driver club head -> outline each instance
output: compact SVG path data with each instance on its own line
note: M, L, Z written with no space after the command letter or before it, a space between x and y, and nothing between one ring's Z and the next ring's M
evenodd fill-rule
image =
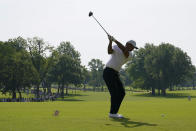
M89 14L89 16L90 18L93 14L94 13L90 11Z

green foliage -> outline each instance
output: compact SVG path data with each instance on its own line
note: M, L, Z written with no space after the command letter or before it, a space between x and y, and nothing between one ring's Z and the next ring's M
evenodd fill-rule
M143 89L148 89L148 90L152 88L154 88L155 85L154 80L151 75L152 74L148 74L145 68L145 63L144 63L147 55L148 56L152 51L153 53L153 51L155 47L153 44L146 44L144 48L140 48L138 51L134 52L135 55L131 62L126 66L128 66L128 70L129 74L130 77L133 82L133 86L135 87L139 87Z
M33 38L29 38L26 40L20 37L14 39L10 39L6 42L0 42L0 69L1 67L0 74L0 90L4 93L10 92L13 96L13 98L16 98L16 92L19 92L21 95L21 90L27 87L34 86L36 90L36 97L39 98L41 86L44 90L44 96L47 88L47 93L50 94L51 92L51 87L52 83L57 83L60 87L64 97L64 87L66 84L66 95L68 92L68 84L72 84L76 86L80 86L86 78L84 78L87 74L84 75L85 71L81 65L80 56L79 52L74 49L70 42L61 42L59 48L55 49L47 44L42 38L35 37ZM50 52L52 54L46 54Z
M126 67L125 69L121 69L119 73L120 73L120 78L122 82L123 82L125 86L130 86L132 82L129 76L128 70Z
M129 72L131 79L136 82L134 82L134 86L139 87L145 89L151 89L152 91L153 96L155 92L155 89L161 90L163 95L167 94L166 93L166 89L169 88L173 88L173 86L182 83L190 72L192 66L190 57L179 48L172 46L174 45L163 43L162 44L158 46L154 46L153 44L146 44L144 48L140 48L139 50L135 52L136 56L133 60L129 65Z
M91 80L89 81L89 85L92 85L94 87L103 87L104 83L103 78L102 79L103 73L104 65L101 60L97 59L92 59L88 64L89 68L90 66L91 75L90 73L91 77Z
M90 77L90 71L88 71L88 70L84 65L82 68L82 72L81 70L82 74L83 74L81 79L82 79L84 87L84 91L86 87L86 86L89 82L91 78Z
M54 76L53 78L54 82L58 83L59 87L60 90L61 88L61 94L63 98L64 96L64 88L66 84L66 94L68 94L68 85L71 84L77 85L77 86L81 84L83 79L82 69L79 52L74 49L70 42L61 42L59 46L55 51L54 49L51 58L53 67L51 68L50 73Z
M1 43L0 46L0 60L1 58L0 66L1 70L0 71L0 81L1 85L0 90L4 93L8 92L11 93L13 98L16 98L16 91L20 93L20 97L22 97L21 94L21 89L26 87L30 87L36 79L37 74L33 66L32 65L30 57L28 53L23 46L17 46L20 45L24 45L27 43L17 43L20 41L16 40L19 38L11 40L10 40L7 42ZM26 41L21 41L24 42Z
M35 37L33 38L28 38L28 47L31 58L32 63L38 74L37 81L35 81L36 89L36 95L38 99L39 97L39 89L41 84L43 84L48 71L49 66L47 60L46 56L46 52L51 49L50 46L46 45L47 43L41 38Z
M70 42L61 42L59 48L58 46L57 50L60 56L61 55L66 55L79 62L80 62L80 53L74 49L76 48L73 47L73 44L72 46Z
M193 87L194 90L195 88L195 86L196 82L195 84L196 80L196 67L194 66L192 66L192 67L187 77L186 76L186 81L178 85L181 85L179 86Z

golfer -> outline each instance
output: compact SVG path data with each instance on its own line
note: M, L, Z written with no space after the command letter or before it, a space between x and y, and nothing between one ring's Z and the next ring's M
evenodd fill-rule
M119 110L121 103L125 95L125 90L121 81L119 77L119 72L123 64L124 64L132 58L132 52L134 49L138 49L136 46L136 42L132 40L128 41L125 46L115 39L112 36L108 35L109 42L108 49L108 54L112 55L111 56L110 60L107 62L106 67L103 72L103 77L108 89L110 93L111 99L111 105L110 110L109 117L116 118L123 118L123 116L119 114L117 114ZM114 42L117 44L113 46L112 46L112 42Z

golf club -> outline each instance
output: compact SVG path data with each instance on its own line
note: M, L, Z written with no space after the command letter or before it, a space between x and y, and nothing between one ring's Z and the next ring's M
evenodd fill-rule
M89 13L89 17L91 17L91 15L102 28L104 30L107 35L109 35L109 34L103 27L95 17L94 18L93 12L90 11Z

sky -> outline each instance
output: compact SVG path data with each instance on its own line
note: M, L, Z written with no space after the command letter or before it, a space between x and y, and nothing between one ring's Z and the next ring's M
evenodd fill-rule
M0 41L6 41L11 38L15 38L21 36L24 38L31 38L37 36L42 38L52 46L56 47L63 41L70 41L77 51L79 51L81 55L81 60L83 65L88 65L88 62L93 58L102 60L104 65L110 57L107 53L107 47L109 42L107 36L95 21L94 19L88 16L89 11L93 11L94 15L100 22L106 30L118 40L123 43L125 43L129 40L135 40L138 47L144 47L145 43L152 43L157 46L163 42L170 43L186 52L191 58L194 65L196 65L196 7L196 0L0 0Z

